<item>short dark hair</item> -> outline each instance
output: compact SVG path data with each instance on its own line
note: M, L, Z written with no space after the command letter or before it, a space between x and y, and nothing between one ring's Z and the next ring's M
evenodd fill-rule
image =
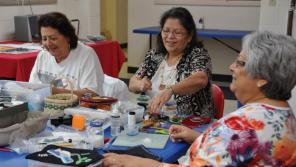
M185 49L184 52L185 54L191 51L193 47L203 47L203 44L197 39L196 30L196 26L193 18L191 14L186 8L180 7L174 7L176 8L172 8L164 13L161 18L160 21L160 28L162 29L167 19L170 18L178 19L179 20L181 25L186 29L188 35L192 36L192 38L188 45ZM167 52L166 48L164 46L161 35L161 31L158 35L157 40L157 47L160 52L166 54Z
M75 29L71 23L65 15L59 12L49 12L51 13L47 13L40 16L38 20L38 25L39 35L41 38L41 27L51 27L59 31L59 33L60 33L66 37L68 37L70 40L70 49L73 49L77 47L78 41L78 37L75 32Z

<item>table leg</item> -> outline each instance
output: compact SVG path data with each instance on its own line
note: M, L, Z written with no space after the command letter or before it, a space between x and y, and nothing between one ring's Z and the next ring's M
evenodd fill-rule
M213 39L227 47L234 51L238 53L240 53L240 50L237 49L231 46L225 42L224 42L221 40L215 37L211 38Z
M149 34L149 49L152 49L152 34Z

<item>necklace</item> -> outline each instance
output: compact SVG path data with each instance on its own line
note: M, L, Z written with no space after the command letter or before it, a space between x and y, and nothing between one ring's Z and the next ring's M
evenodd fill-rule
M176 61L173 66L169 66L167 60L167 55L166 58L162 63L160 68L161 68L160 82L159 89L160 90L161 90L165 89L168 85L172 85L176 81L177 69L176 67L178 63L182 56L183 55L179 56L178 57Z

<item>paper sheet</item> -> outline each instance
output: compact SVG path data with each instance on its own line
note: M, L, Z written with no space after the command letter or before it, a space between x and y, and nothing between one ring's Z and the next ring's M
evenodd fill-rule
M152 134L144 133L139 133L138 135L134 136L129 136L125 134L122 134L118 136L115 140L112 145L115 146L132 146L141 145L141 144L148 148L150 148L163 149L165 146L169 137L169 135Z

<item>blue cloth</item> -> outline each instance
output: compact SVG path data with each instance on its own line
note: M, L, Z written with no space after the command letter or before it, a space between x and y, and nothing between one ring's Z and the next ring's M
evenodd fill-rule
M164 149L149 149L149 151L150 151L156 155L160 156L163 158L163 162L171 163L176 162L179 158L185 154L190 146L190 145L184 142L174 143L170 140L169 139ZM1 152L0 150L0 166L5 166L10 167L19 166L26 167L28 166L28 162L25 158L26 154L18 155L17 153L13 152ZM210 125L208 124L206 125L202 125L194 130L201 132L202 132ZM110 128L105 129L105 137L111 137L110 134ZM118 149L127 149L127 147L117 147L111 146L111 148ZM98 150L99 153L102 153L102 150Z

